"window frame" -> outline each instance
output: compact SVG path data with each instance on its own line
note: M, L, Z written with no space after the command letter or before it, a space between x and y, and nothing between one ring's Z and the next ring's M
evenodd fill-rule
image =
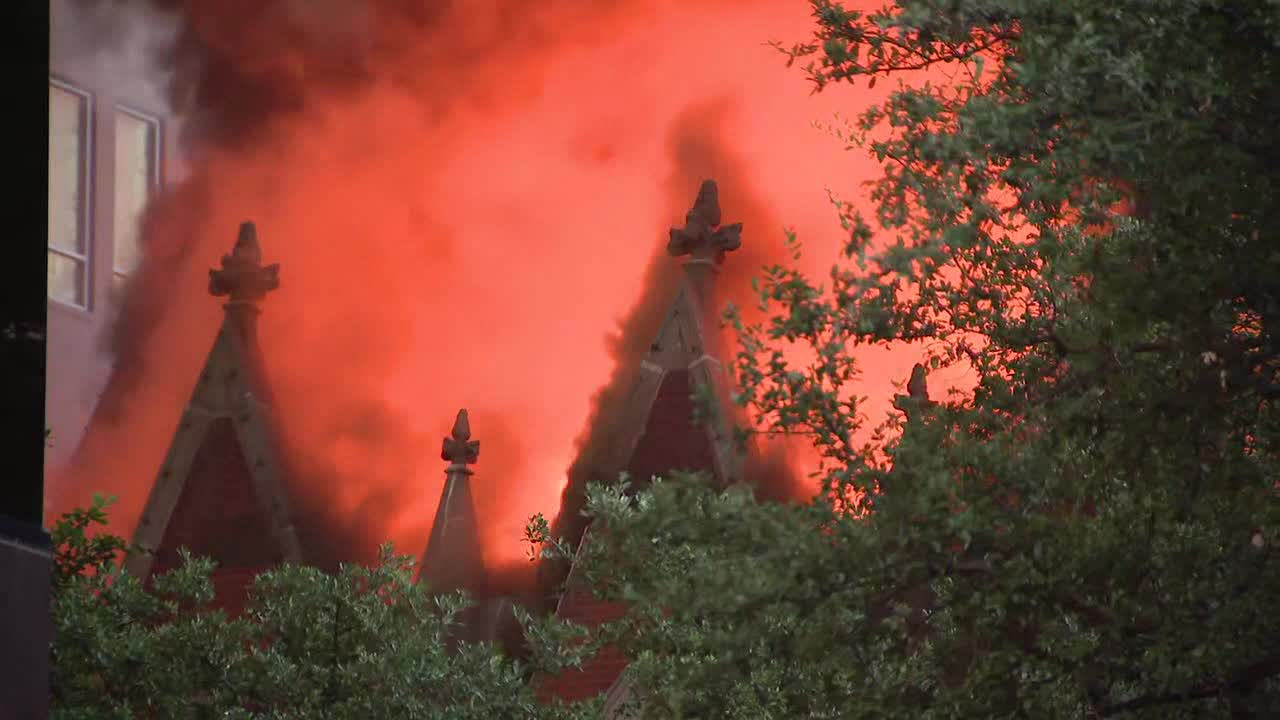
M164 128L162 119L157 115L143 111L129 105L116 103L113 108L112 126L113 130L112 144L113 160L118 162L118 157L114 157L119 135L118 116L123 114L148 124L152 131L152 166L150 174L150 192L154 193L162 187L163 177L163 150L164 146L163 135ZM119 240L113 231L113 241L111 267L113 280L125 281L130 273L120 270L117 264L118 253L116 251ZM112 179L113 198L113 214L118 209L116 204L119 193L118 176ZM148 195L148 203L152 196Z
M78 253L53 246L46 231L46 251L78 263L82 268L81 292L84 302L76 303L54 297L46 292L47 300L60 306L88 313L93 309L93 273L94 229L93 225L95 186L93 181L95 142L95 97L92 91L50 74L48 83L51 88L77 96L81 99L80 194L79 229L83 243L83 253Z

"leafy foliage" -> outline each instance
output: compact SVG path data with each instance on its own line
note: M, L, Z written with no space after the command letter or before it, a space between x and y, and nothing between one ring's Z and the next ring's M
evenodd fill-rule
M598 633L597 642L618 642L634 661L630 674L650 718L1264 717L1280 705L1280 623L1273 606L1280 588L1280 411L1280 160L1273 137L1280 106L1280 6L1273 2L1222 3L1209 0L904 0L870 14L827 0L812 0L816 29L812 39L783 49L822 92L844 83L891 78L898 88L841 131L850 147L872 152L885 171L870 187L878 232L851 202L835 200L849 242L824 285L787 266L769 267L759 288L770 320L748 326L730 311L743 345L735 363L744 406L769 430L810 432L821 450L823 493L809 506L770 506L683 476L632 496L619 488L593 488L587 508L606 531L583 552L602 596L630 602L630 616ZM904 398L905 415L871 426L857 397L858 347L913 342L928 368L955 367L967 374L973 387L948 398ZM863 514L849 512L849 497L863 497Z
M731 312L743 345L735 363L741 401L766 429L810 433L822 455L823 492L809 505L773 505L681 475L633 494L625 485L590 489L591 540L577 555L582 572L600 595L629 603L629 615L594 632L528 617L530 640L547 670L575 665L602 643L616 643L634 660L628 671L639 711L658 718L1149 718L1266 717L1280 706L1280 576L1275 549L1280 530L1280 241L1280 156L1273 138L1280 109L1280 6L1273 0L903 0L869 14L830 0L813 0L814 37L783 49L821 92L851 82L897 81L896 90L840 131L847 144L881 160L884 174L870 187L871 220L846 200L834 201L849 242L824 285L786 266L769 267L759 288L770 320L749 326ZM55 687L59 717L546 717L586 710L536 706L522 671L482 645L445 653L441 642L463 601L429 599L389 551L380 566L332 575L286 567L258 579L248 615L231 620L207 608L209 562L192 560L148 589L105 562L124 545L82 536L101 515L71 517L56 602ZM972 389L947 398L904 396L905 415L872 426L857 396L859 347L913 342L929 368L956 367L970 374ZM550 557L570 554L536 521L529 530Z
M258 576L252 585L247 613L234 618L213 607L212 561L185 556L181 566L146 586L114 564L125 543L104 533L88 538L88 531L105 522L106 501L98 499L90 509L67 514L52 532L58 549L57 580L53 606L55 640L52 648L54 717L62 719L155 718L474 718L583 718L592 706L572 707L538 704L528 681L528 670L487 644L447 642L467 601L461 594L434 595L413 580L413 561L384 547L377 566L345 566L335 575L305 566L285 566Z
M106 533L90 534L92 527L105 525L107 521L106 510L113 500L101 495L95 495L89 508L76 509L62 516L50 533L51 546L57 549L55 558L53 584L57 592L84 574L105 566L109 566L122 558L123 553L130 549L129 544L121 538Z

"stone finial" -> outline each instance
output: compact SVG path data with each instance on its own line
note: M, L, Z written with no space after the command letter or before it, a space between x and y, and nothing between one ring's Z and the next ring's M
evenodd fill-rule
M464 466L476 463L478 459L479 449L479 441L470 439L471 435L467 410L462 408L458 413L450 437L444 439L441 456L443 460L448 461L452 464Z
M906 414L909 418L913 410L926 408L932 405L933 401L929 397L927 385L925 368L922 364L916 363L913 368L911 376L908 382L906 395L896 395L893 402L894 407Z
M724 254L740 247L742 226L741 222L721 227L721 211L718 199L718 186L714 180L705 180L701 185L693 206L687 214L684 228L671 228L668 253L675 256L691 255L693 260L710 260L721 262Z
M254 224L250 221L241 224L237 241L231 253L222 257L221 268L210 270L209 292L215 296L229 296L230 303L254 303L279 286L279 264L262 266L260 249Z

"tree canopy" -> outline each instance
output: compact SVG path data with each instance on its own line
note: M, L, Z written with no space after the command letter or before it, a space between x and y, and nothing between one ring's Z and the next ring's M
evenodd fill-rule
M1280 153L1274 140L1280 108L1280 3L1189 0L904 0L869 14L829 0L811 0L816 29L806 42L778 46L822 93L865 82L897 82L893 93L839 131L850 150L874 154L884 171L869 189L875 217L864 217L847 198L834 200L849 241L829 276L817 281L786 265L768 268L760 288L769 319L751 326L729 312L743 342L734 370L758 429L811 433L823 457L823 493L809 505L767 505L683 476L632 495L614 486L593 488L587 508L610 531L585 552L602 594L630 602L631 614L598 634L635 658L629 671L639 704L652 718L1141 718L1264 717L1280 706L1280 573L1275 550L1280 530L1280 237ZM973 387L953 396L904 394L904 413L878 425L864 416L857 392L859 347L911 342L926 369L963 367Z
M561 719L593 717L594 705L569 706L539 703L529 682L530 668L512 660L488 643L450 642L467 599L461 593L433 594L424 584L414 583L413 558L396 556L387 545L375 566L349 565L332 574L311 567L286 565L259 575L250 588L246 612L233 617L213 605L212 560L185 556L182 566L145 584L124 572L116 561L128 543L110 535L92 532L105 523L105 503L100 499L92 507L65 515L51 534L58 550L53 609L55 632L52 654L53 717L61 720L122 718L320 718L327 720L386 718L490 719L507 717Z

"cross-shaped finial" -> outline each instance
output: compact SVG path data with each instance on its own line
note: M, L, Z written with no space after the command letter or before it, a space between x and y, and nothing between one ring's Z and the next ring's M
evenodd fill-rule
M254 224L250 222L241 223L238 238L232 252L222 258L221 269L210 269L209 292L215 296L229 296L230 303L255 303L260 300L270 291L279 288L279 264L273 264L265 267L261 265L261 253Z
M448 461L454 465L464 465L475 464L478 459L479 449L479 441L470 439L471 435L467 410L462 408L458 413L450 437L444 438L441 456L443 460Z
M718 188L715 180L705 180L701 185L695 203L686 216L686 222L684 228L671 228L667 252L674 256L691 255L693 260L712 260L719 263L723 258L724 253L737 249L741 244L742 223L721 226L721 211L718 200Z
M893 406L904 413L910 418L912 412L916 410L923 410L935 404L929 397L925 368L922 364L916 363L913 368L912 373L907 385L908 394L904 395L899 394L894 397Z

